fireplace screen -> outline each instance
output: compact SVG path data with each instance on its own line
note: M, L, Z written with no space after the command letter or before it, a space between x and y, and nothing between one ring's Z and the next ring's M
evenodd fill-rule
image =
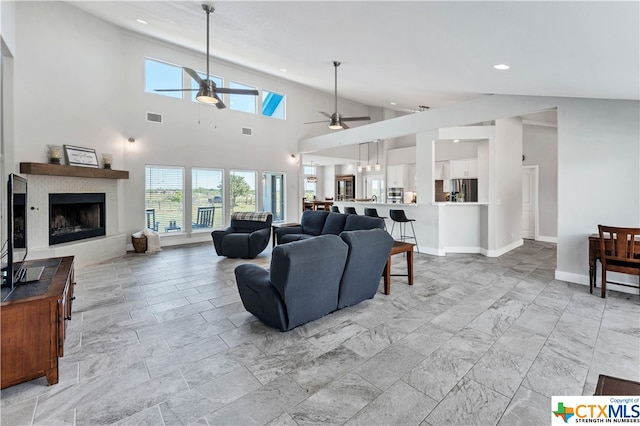
M50 229L49 238L49 244L52 245L94 237L106 235L105 224L105 193L68 193L66 194L49 194Z

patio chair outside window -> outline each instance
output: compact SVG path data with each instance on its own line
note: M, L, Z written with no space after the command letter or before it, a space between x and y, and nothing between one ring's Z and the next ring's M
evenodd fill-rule
M155 209L146 209L146 226L147 228L157 232L159 226L159 222L156 221L155 214Z
M213 224L215 213L215 206L209 207L198 207L197 214L197 221L192 224L192 229L213 228Z

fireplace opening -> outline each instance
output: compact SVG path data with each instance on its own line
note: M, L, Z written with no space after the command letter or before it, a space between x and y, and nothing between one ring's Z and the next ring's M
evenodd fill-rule
M106 235L105 222L105 193L67 193L65 194L49 194L50 229L49 234L49 244L52 245Z

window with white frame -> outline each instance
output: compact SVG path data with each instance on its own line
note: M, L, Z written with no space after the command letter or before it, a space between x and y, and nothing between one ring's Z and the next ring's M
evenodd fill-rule
M256 113L256 97L252 95L246 95L230 94L230 108L233 110L241 111L254 114ZM232 81L228 84L231 89L235 89L256 90L256 87Z
M145 206L147 217L147 227L153 229L162 234L173 232L184 232L184 219L185 215L184 202L184 168L180 167L166 166L152 166L150 165L145 167Z
M145 92L152 93L182 99L182 91L158 92L154 90L158 89L178 89L183 87L182 77L183 73L182 68L179 66L147 58L145 58Z
M304 183L304 195L305 199L310 200L314 199L317 195L317 183L316 168L317 167L313 166L303 165Z
M262 115L274 118L285 119L285 103L286 98L285 95L270 91L266 90L262 90Z
M212 228L219 228L223 226L224 222L224 170L220 169L192 168L192 178L191 182L192 190L192 207L191 211L192 217L192 229L194 232L203 231L211 232Z

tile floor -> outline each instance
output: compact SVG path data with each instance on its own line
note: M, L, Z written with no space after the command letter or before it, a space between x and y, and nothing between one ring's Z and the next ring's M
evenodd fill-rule
M556 249L552 243L527 242L521 247L499 258L460 254L443 257L415 254L415 286L407 286L405 278L393 277L391 296L378 293L374 299L340 311L285 333L266 327L245 311L236 290L233 267L246 261L218 258L210 244L166 249L157 255L131 254L106 264L78 268L74 316L69 326L64 358L60 359L60 383L49 387L43 378L1 390L2 425L93 425L110 424L133 425L310 425L314 424L381 425L509 425L550 424L550 396L592 394L600 373L640 380L640 306L638 296L611 292L606 300L590 294L587 287L554 280ZM394 256L394 272L401 272L405 263L402 256ZM253 262L267 266L271 256L267 252Z

